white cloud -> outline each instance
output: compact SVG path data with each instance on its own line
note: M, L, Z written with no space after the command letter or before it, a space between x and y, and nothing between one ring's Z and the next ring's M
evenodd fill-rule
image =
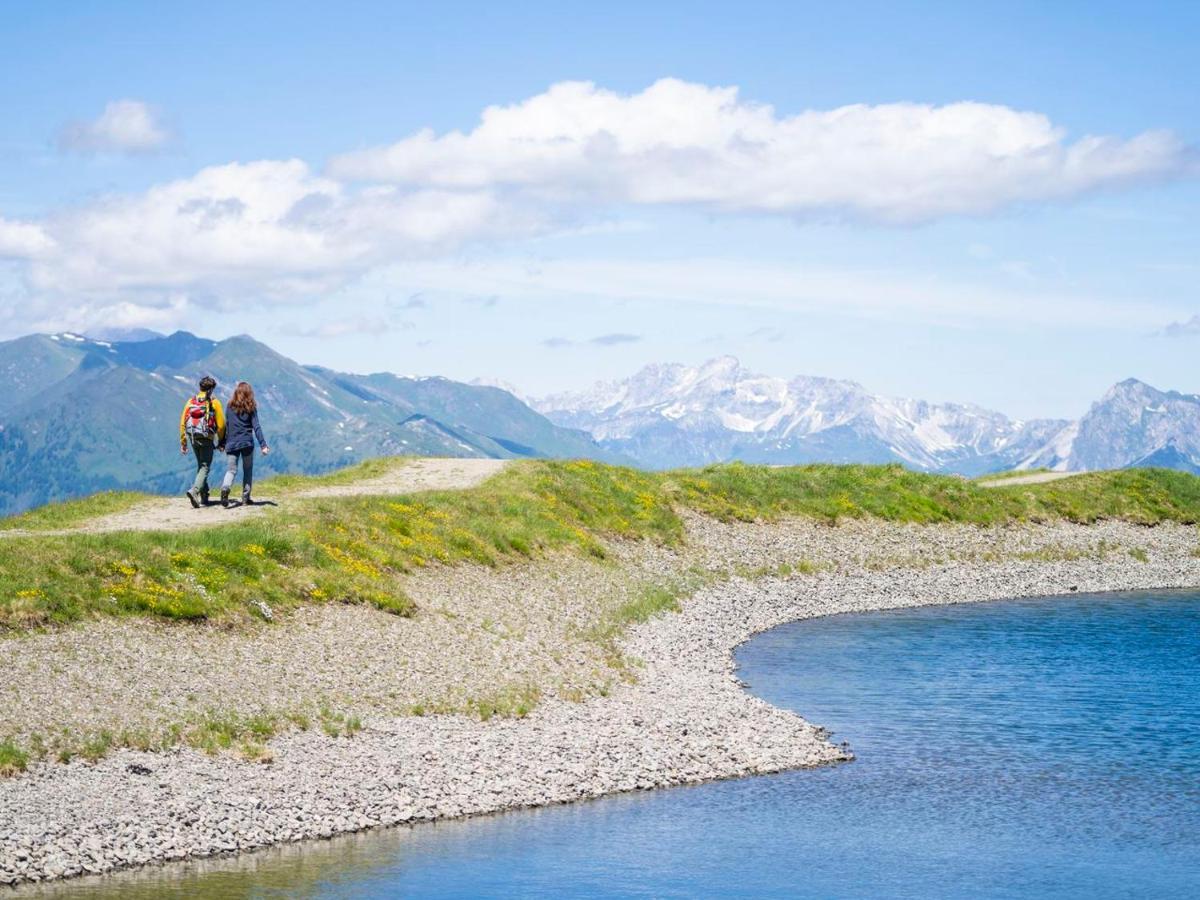
M141 302L156 306L179 294L214 299L277 300L332 290L373 265L443 251L466 240L504 231L520 235L525 225L485 191L410 190L387 186L352 190L331 179L317 176L300 160L231 164L203 169L192 177L158 185L141 194L113 196L50 216L38 226L16 223L11 236L0 230L0 251L8 244L29 259L28 278L32 292L45 298L138 296Z
M73 122L64 127L60 135L60 146L66 150L88 153L95 152L142 153L160 149L170 141L170 132L160 121L154 110L143 102L129 99L108 102L99 117L91 121Z
M585 82L564 82L513 106L488 106L475 130L438 135L427 129L389 146L344 154L332 160L328 170L335 178L464 189L507 187L550 199L645 204L690 204L721 210L847 217L897 224L926 221L952 214L985 214L1014 203L1069 198L1095 188L1180 175L1194 165L1184 144L1168 131L1145 132L1127 140L1089 135L1072 142L1044 115L984 103L855 105L779 117L772 107L740 100L737 89L662 79L635 95L622 95Z
M53 249L53 242L39 224L9 220L0 217L0 258L33 258L49 252Z
M794 215L842 215L892 223L921 221L952 213L984 213L1011 203L1068 197L1099 186L1190 172L1191 151L1166 132L1149 132L1127 140L1089 136L1071 143L1045 116L986 104L852 106L785 117L738 98L737 91L665 79L630 97L571 81L513 106L489 108L471 133L420 133L391 146L336 157L322 175L298 159L217 165L137 193L107 195L27 221L0 218L0 259L14 259L25 290L13 315L33 324L76 316L80 329L111 315L134 324L159 323L164 315L183 315L189 304L274 303L331 293L365 273L397 263L436 259L472 242L503 241L591 229L611 204L686 204L706 209ZM482 298L505 295L507 283L536 292L551 281L562 297L610 284L616 295L757 303L844 302L849 308L891 306L957 315L968 305L983 316L993 303L986 292L965 295L946 289L891 284L886 278L850 284L843 272L828 276L712 259L690 272L691 260L659 265L599 260L592 263L566 261L548 270L544 281L493 271L498 279L465 279L462 294ZM109 104L98 120L72 126L63 140L79 149L149 150L169 137L144 103L126 100ZM994 299L1020 309L1028 306L1011 297Z

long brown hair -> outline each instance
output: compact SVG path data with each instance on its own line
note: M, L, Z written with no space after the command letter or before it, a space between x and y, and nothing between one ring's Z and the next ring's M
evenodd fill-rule
M237 384L228 407L235 412L246 414L253 414L257 407L253 389L248 382L242 381Z

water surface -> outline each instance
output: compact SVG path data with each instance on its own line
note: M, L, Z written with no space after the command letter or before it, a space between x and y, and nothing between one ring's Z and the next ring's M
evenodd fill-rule
M756 637L737 653L742 677L757 695L827 726L854 748L858 761L835 767L603 799L589 803L373 833L273 850L236 860L174 867L56 889L54 896L328 897L626 896L1091 898L1095 897L1200 897L1200 593L1142 593L952 606L841 616L795 623Z

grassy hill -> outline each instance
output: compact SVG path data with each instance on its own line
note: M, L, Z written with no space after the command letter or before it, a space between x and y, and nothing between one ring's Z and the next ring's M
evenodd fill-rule
M191 463L178 454L177 431L180 411L202 373L213 374L219 380L218 396L226 400L236 380L251 380L259 397L264 428L275 452L258 463L261 472L321 473L380 456L401 454L509 458L577 457L619 461L583 433L555 425L504 391L440 379L409 379L388 375L351 375L301 365L246 336L215 342L180 331L170 336L135 342L92 341L73 335L36 335L0 344L0 372L7 386L0 400L0 516L53 501L108 490L181 491L190 480Z
M558 550L604 556L607 539L647 539L669 545L685 540L681 512L687 508L725 520L769 520L796 515L833 523L846 518L869 517L904 523L963 523L986 526L1035 521L1091 522L1112 518L1143 524L1200 522L1200 477L1174 471L1149 469L1094 473L1043 484L985 488L959 478L919 474L895 466L812 466L773 468L734 464L662 473L650 473L586 461L521 461L477 488L399 496L332 497L297 501L258 519L207 530L9 537L0 539L0 628L20 630L90 617L132 614L191 620L260 615L261 601L281 610L303 603L366 603L403 615L413 608L396 576L429 566L471 562L493 567ZM109 509L107 501L81 501L28 517L29 528L81 519L71 510Z

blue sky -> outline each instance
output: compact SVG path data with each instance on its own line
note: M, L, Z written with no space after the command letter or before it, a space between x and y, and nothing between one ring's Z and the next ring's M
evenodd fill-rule
M434 10L373 3L240 5L38 4L0 10L0 166L0 338L40 329L143 325L223 336L247 331L293 357L333 367L502 378L533 394L578 387L657 361L695 362L728 352L759 372L850 377L881 393L976 402L1020 416L1078 415L1112 383L1131 374L1165 388L1199 392L1200 283L1200 61L1200 8L1193 4L1062 3L1048 4L693 4L442 4ZM492 126L479 128L486 107L506 108Z

